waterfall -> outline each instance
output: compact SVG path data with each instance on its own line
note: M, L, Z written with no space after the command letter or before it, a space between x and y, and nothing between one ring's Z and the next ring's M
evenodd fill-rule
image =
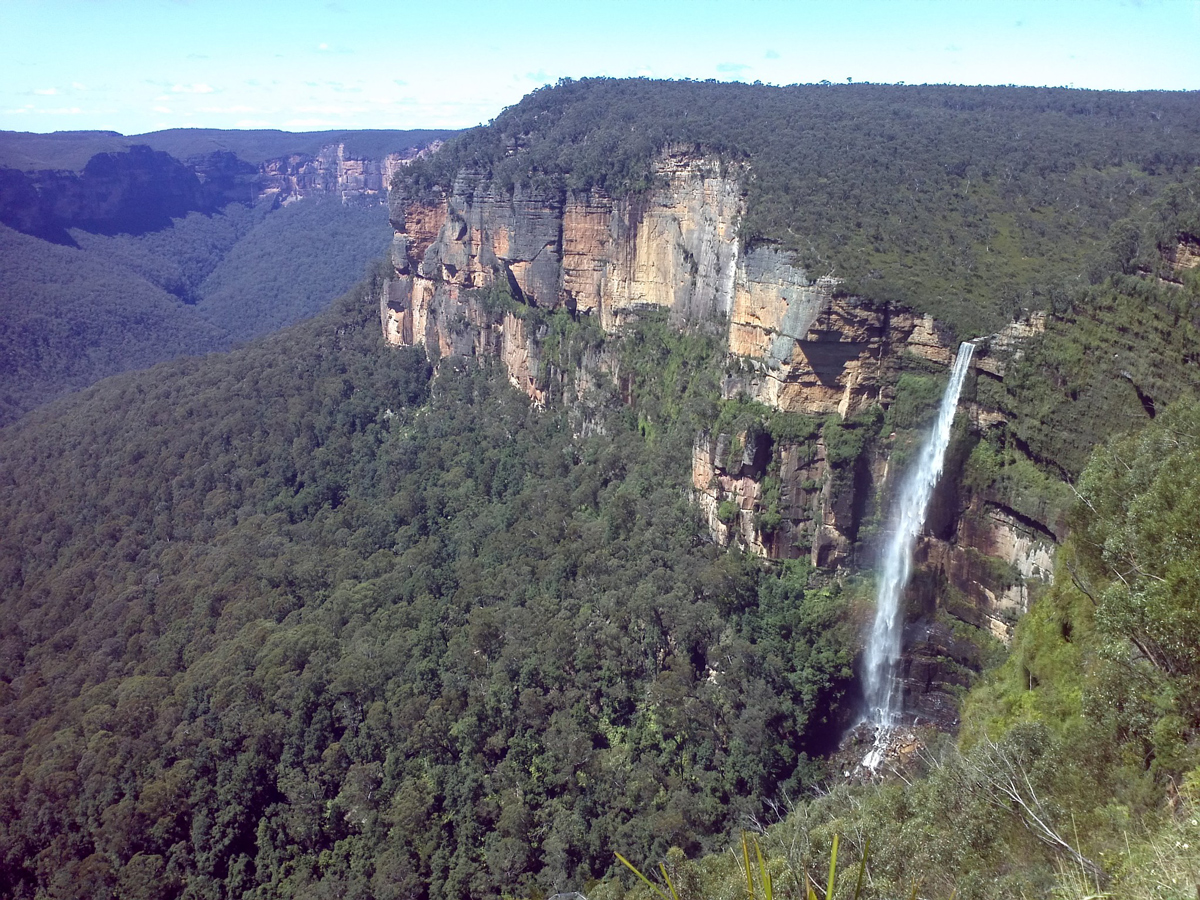
M961 343L933 428L922 446L914 465L901 485L896 505L891 514L888 542L882 557L876 596L877 606L865 657L864 688L868 720L878 726L876 747L863 763L874 769L882 757L880 739L891 728L899 724L900 708L899 688L896 670L901 649L902 616L899 604L911 573L912 556L933 490L940 477L960 392L974 349L972 343Z

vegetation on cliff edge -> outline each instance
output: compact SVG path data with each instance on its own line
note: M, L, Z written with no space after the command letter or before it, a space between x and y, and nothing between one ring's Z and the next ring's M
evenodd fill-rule
M460 173L482 175L504 190L519 184L552 198L591 188L619 197L653 187L655 161L665 147L717 155L741 178L748 203L741 239L746 244L770 243L792 253L814 275L834 274L847 280L847 289L868 298L901 302L950 324L963 337L993 332L1021 310L1063 306L1086 282L1090 269L1106 273L1109 227L1140 212L1159 190L1182 179L1200 163L1200 97L1186 92L1117 93L1045 88L871 85L798 85L783 87L710 82L584 79L537 90L481 128L468 130L398 176L397 187L414 197L450 191Z

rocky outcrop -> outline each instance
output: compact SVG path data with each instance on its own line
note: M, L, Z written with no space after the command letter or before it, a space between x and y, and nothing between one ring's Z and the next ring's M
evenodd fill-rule
M502 282L519 302L541 308L565 308L576 314L594 315L606 330L616 330L629 315L648 307L669 308L680 322L709 326L729 316L737 257L736 229L743 211L738 181L723 173L715 161L669 152L656 171L663 185L645 197L614 199L601 192L540 193L517 186L512 192L502 191L478 174L461 173L449 195L439 200L393 203L395 280L406 283L385 298L383 312L388 340L440 346L463 291ZM421 323L414 330L400 321Z
M437 149L441 142L435 142L428 147L391 153L379 159L349 156L343 143L332 144L321 149L316 155L298 154L267 160L257 168L254 180L256 198L275 197L285 203L312 196L337 196L344 201L353 198L374 198L384 202L393 176L415 158Z
M725 547L735 540L762 556L768 555L768 547L756 518L762 499L761 481L766 457L771 453L766 435L742 432L738 435L701 433L693 445L692 483L696 500L709 523L714 540Z
M665 309L680 326L719 329L727 337L729 359L722 385L723 398L757 401L777 414L810 423L796 431L772 431L765 419L730 433L702 431L692 446L692 493L716 541L774 559L806 557L818 566L833 567L865 562L871 553L858 532L869 518L877 521L897 478L889 465L895 437L846 438L872 407L890 407L902 372L950 366L957 349L953 336L934 319L887 303L871 303L846 293L835 278L812 278L778 249L761 246L741 254L736 234L743 210L737 170L723 169L714 159L671 150L658 161L657 187L641 197L613 198L600 191L544 193L520 186L505 191L478 173L461 172L446 196L416 199L392 196L392 271L379 298L381 326L389 343L425 346L431 357L485 355L502 359L512 382L538 403L546 403L551 384L531 310L565 310L574 317L590 316L609 334L648 309ZM955 495L946 500L944 519L920 546L920 570L909 599L910 652L905 663L906 689L918 718L952 727L956 695L980 664L980 647L954 629L954 620L1006 640L1011 622L1028 607L1030 592L1049 575L1052 534L984 497ZM1001 378L1023 342L1045 330L1045 317L1036 313L977 343L973 366L982 377ZM620 391L620 372L601 349L584 358L573 378L579 397L603 369ZM1003 414L969 401L964 403L976 433L1004 424Z
M722 388L724 397L746 396L781 411L819 415L836 413L844 418L884 399L884 392L895 380L905 352L946 366L953 358L952 341L932 318L893 308L890 304L867 304L854 297L834 295L835 282L826 278L816 283L791 288L796 298L789 301L781 289L781 298L769 306L750 298L766 292L763 281L739 292L731 328L731 352L747 361L746 371L728 376ZM794 270L784 273L795 279Z
M1190 234L1182 233L1177 236L1176 245L1164 254L1165 259L1177 276L1187 270L1194 269L1200 266L1200 237Z
M133 145L127 151L95 154L81 172L50 170L28 172L0 167L0 221L16 230L60 244L75 244L67 229L76 228L99 234L142 234L168 227L172 220L192 212L213 213L234 202L251 204L267 198L286 203L307 197L336 196L344 202L354 198L383 203L393 175L418 156L436 147L390 154L379 160L347 156L344 144L332 144L313 156L298 153L255 166L224 150L189 158L186 162L144 145Z

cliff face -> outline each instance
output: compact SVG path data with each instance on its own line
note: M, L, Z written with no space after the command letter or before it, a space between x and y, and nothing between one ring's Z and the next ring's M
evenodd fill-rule
M389 343L426 346L432 355L488 355L503 358L512 382L540 404L546 400L538 340L520 316L487 309L483 288L500 281L517 303L591 316L610 334L641 309L666 308L677 324L719 330L728 340L729 366L721 387L725 399L753 400L781 413L846 421L876 406L891 406L900 374L918 365L928 370L949 366L957 349L948 331L926 315L845 295L834 278L813 278L769 246L740 254L736 233L744 208L738 180L744 173L684 152L667 152L658 163L656 188L640 198L612 198L600 192L541 194L518 187L510 193L473 173L461 173L448 197L420 202L392 196L393 272L380 297L381 326ZM889 468L892 439L872 443L851 459L827 446L828 428L818 424L814 439L775 440L763 429L696 435L691 487L716 543L737 543L767 558L807 557L820 566L869 565L872 545L860 532L869 518L877 520L897 477ZM946 616L1006 639L1010 625L1028 605L1030 586L1049 576L1052 528L1017 517L998 497L956 493L940 500L942 516L920 548L921 570L911 597L910 706L927 719L952 726L954 686L980 665L977 646L954 637ZM980 343L974 361L976 377L1003 378L1006 360L1046 324L1036 315ZM1002 415L967 401L972 430L976 435L1004 421ZM583 366L606 367L602 352ZM947 609L947 592L960 600Z
M170 226L171 220L192 212L213 213L233 202L250 204L269 197L285 204L305 197L336 196L345 201L356 198L383 203L392 175L435 144L429 148L390 154L381 159L350 157L341 143L325 147L315 156L300 154L270 160L256 167L225 150L181 160L139 144L121 152L95 154L81 172L50 170L28 172L0 167L0 221L16 230L60 244L74 244L66 229L77 228L100 234L141 234Z
M321 149L317 155L295 154L266 161L256 168L254 176L255 198L278 197L282 203L313 196L338 196L344 201L353 197L369 197L384 200L393 175L415 158L441 144L436 141L430 148L391 153L380 159L349 156L343 143L332 144Z
M383 310L386 331L393 342L425 341L428 346L446 346L446 313L452 315L463 289L482 288L496 278L506 279L515 297L529 305L595 315L606 330L615 330L629 313L645 307L668 307L681 323L714 323L729 315L737 266L736 228L744 209L736 180L723 174L715 162L669 153L658 167L663 186L642 200L613 199L598 191L557 195L531 193L519 187L510 195L477 176L461 174L450 195L437 203L394 203L392 220L397 232L393 256L397 278Z

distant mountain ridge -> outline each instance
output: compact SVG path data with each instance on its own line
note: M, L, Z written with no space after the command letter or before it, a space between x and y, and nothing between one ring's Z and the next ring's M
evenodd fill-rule
M67 230L73 227L100 234L141 234L167 227L172 219L194 212L211 214L231 202L252 203L269 196L288 202L302 197L330 195L383 197L393 174L452 132L433 131L360 133L352 132L321 132L300 135L283 132L238 132L179 129L128 138L108 132L72 132L50 135L7 133L0 135L0 219L13 229L56 243L75 245Z
M70 132L47 135L0 132L0 215L0 424L13 420L30 408L112 374L179 356L216 351L286 326L320 310L362 276L368 261L379 256L391 238L384 201L390 176L452 132L426 131L288 133L181 130L129 137L110 132Z
M180 159L207 155L217 151L227 151L248 162L257 165L273 159L296 154L315 156L325 147L343 143L351 156L378 158L410 148L418 149L436 141L444 141L458 132L451 130L340 130L305 132L290 132L270 129L246 130L180 128L127 136L108 131L66 131L44 134L40 133L0 131L0 167L25 170L58 169L81 171L95 154L126 151L135 145L145 145Z

